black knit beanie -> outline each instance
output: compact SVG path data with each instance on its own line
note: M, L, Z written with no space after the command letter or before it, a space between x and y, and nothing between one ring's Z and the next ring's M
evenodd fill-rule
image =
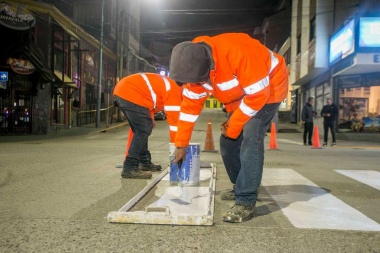
M188 41L177 44L173 49L171 56L169 73L169 77L179 83L194 83L207 82L209 78L210 64L210 59L208 55L207 49L202 45Z

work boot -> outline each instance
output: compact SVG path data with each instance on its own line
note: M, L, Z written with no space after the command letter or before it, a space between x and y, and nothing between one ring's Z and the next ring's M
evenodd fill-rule
M233 189L231 190L222 191L220 194L221 201L222 200L235 200L235 194L234 189L235 191L235 185L233 185Z
M334 142L330 145L332 146L336 146L336 143Z
M239 223L244 222L249 220L255 216L255 206L254 206L235 204L231 209L231 210L223 214L223 221L228 222L235 223Z
M145 165L140 163L139 165L139 169L143 170L144 171L160 171L162 170L162 166L160 165L156 165L150 162L150 164L149 165Z
M324 141L323 146L327 146L327 142L325 142Z
M152 178L152 173L148 171L143 171L139 169L131 170L124 170L124 168L121 174L121 177L124 178L141 179L148 179Z

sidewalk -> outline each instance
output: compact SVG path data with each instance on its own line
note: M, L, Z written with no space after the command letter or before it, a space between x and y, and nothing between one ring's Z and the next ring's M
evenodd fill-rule
M44 139L50 139L59 137L72 136L77 136L84 135L101 132L106 132L121 127L126 127L128 124L127 120L123 122L119 122L107 126L105 122L100 122L100 126L97 128L95 123L81 126L83 127L73 127L69 129L62 129L55 132L51 132L46 135L18 135L4 136L0 136L0 142L9 142L26 141Z

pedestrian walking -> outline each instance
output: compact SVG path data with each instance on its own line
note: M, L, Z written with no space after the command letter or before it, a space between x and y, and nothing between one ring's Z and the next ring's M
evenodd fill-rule
M304 125L303 140L305 146L307 145L311 146L312 144L312 139L314 122L313 120L316 115L316 113L313 109L314 99L313 97L309 97L307 102L303 107L301 116L302 120L302 124Z
M185 85L177 135L175 140L176 150L174 163L185 158L186 152L196 120L200 114L207 97L212 94L224 105L229 115L227 120L221 127L220 145L221 155L230 180L234 187L230 194L235 201L234 207L223 214L223 220L227 222L241 222L251 219L255 213L255 206L262 177L264 158L264 137L269 125L279 106L280 102L286 98L288 91L288 74L285 61L283 57L271 51L258 41L243 33L228 33L215 36L203 36L195 38L192 42L188 41L177 44L172 51L169 76L180 85Z
M327 146L328 136L328 131L330 128L332 138L332 142L331 146L335 146L336 144L336 135L335 131L336 127L336 118L338 114L338 107L333 103L332 102L331 98L327 98L326 103L326 105L322 108L321 112L321 116L325 117L324 118L324 123L323 121L324 129L324 141L323 146Z
M152 163L151 158L151 154L148 149L148 137L150 136L155 125L154 116L155 111L165 110L166 115L166 119L169 125L170 137L170 142L174 142L178 121L182 97L181 95L182 89L176 85L174 81L154 73L141 73L128 76L120 80L115 87L113 95L119 107L126 117L133 132L133 137L126 157L123 166L123 170L121 174L123 178L152 178L152 171L161 171L163 166Z

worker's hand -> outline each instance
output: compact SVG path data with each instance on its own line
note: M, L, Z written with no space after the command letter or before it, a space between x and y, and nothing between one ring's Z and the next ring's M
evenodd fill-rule
M175 150L174 155L175 153L175 159L173 161L174 164L177 164L180 160L184 161L186 157L187 152L186 147L177 147Z
M305 123L305 121L302 121L302 125L306 124Z
M222 135L226 137L227 137L226 134L226 133L228 126L228 121L227 121L223 123L222 123L220 128L221 132Z
M155 120L152 120L152 128L155 128L156 124Z

